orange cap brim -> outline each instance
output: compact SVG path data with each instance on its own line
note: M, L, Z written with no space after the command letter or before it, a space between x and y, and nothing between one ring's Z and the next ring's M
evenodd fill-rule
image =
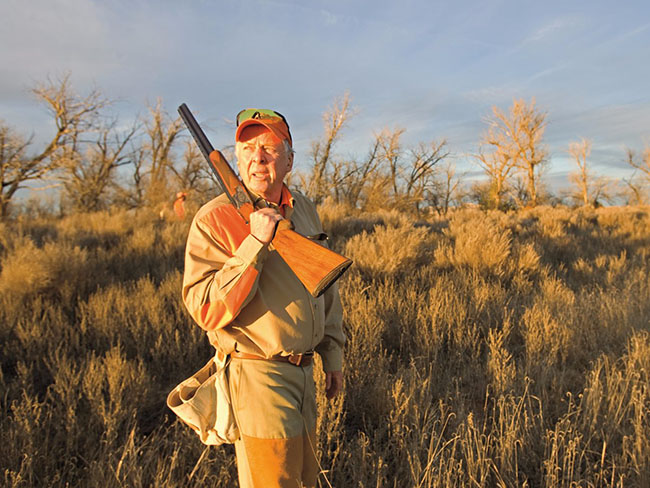
M289 130L285 122L281 118L273 117L261 117L263 118L248 119L242 122L237 128L235 138L236 142L241 142L241 135L244 129L253 125L260 125L265 127L273 133L279 140L288 140L290 145L292 145L292 141Z

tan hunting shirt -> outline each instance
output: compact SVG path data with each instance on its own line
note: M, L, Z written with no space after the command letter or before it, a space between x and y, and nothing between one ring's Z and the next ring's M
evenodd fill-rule
M342 309L337 284L332 285L320 298L313 298L272 246L266 246L250 234L249 226L223 193L203 206L194 217L187 240L183 286L183 300L190 313L199 326L208 331L209 340L217 349L227 354L236 351L265 356L296 354L314 350L321 355L325 371L340 371L342 367L342 349L345 339L342 329ZM284 185L279 210L286 218L291 220L297 232L303 235L314 235L322 232L321 224L314 206L306 197L296 192L293 196Z

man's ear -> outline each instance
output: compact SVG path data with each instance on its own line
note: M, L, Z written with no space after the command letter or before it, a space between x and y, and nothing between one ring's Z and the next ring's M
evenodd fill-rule
M291 171L293 166L294 158L294 153L293 151L289 151L288 158L288 171Z

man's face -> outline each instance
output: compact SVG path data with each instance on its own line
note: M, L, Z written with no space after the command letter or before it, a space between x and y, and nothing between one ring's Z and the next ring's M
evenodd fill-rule
M244 183L247 188L268 201L276 203L280 202L283 180L292 167L293 159L293 154L285 149L283 142L264 126L258 125L252 125L244 129L241 134L240 141L236 143L236 153L239 172Z

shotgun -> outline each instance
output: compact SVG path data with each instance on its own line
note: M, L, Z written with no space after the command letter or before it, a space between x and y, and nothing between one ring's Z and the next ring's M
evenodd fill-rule
M281 220L278 224L272 242L273 247L292 270L313 297L319 297L343 274L352 263L350 259L335 252L293 231L291 220ZM250 214L266 203L261 199L255 200L233 170L221 152L214 149L186 104L182 103L178 109L180 115L225 193L244 221L248 224Z

